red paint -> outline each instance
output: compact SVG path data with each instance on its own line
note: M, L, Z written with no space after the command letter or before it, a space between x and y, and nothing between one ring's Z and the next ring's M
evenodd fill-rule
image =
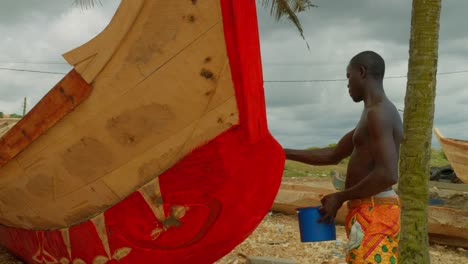
M34 108L0 139L0 168L12 159L65 116L72 111L88 97L92 90L92 86L88 84L75 70L72 70L52 89L48 92Z
M221 0L223 19L227 49L231 67L232 77L235 87L240 115L240 123L245 127L250 142L254 142L269 133L266 120L266 110L263 87L263 79L260 52L260 48L255 1L249 0L236 1L232 0Z
M284 164L284 154L281 147L270 134L267 127L255 4L255 0L221 0L223 12L226 41L240 115L240 124L232 128L205 145L197 149L159 177L166 217L170 214L170 207L175 206L188 206L188 211L180 220L181 226L169 226L157 236L151 236L154 230L163 229L163 224L158 221L140 193L136 192L104 213L110 250L110 257L105 251L94 225L89 221L70 228L70 239L72 247L72 255L70 259L66 254L66 247L58 231L43 232L42 236L36 232L6 228L0 229L0 241L12 251L29 263L36 263L31 258L39 249L52 255L57 259L66 258L71 262L79 258L90 264L99 255L109 258L109 263L195 263L212 263L221 258L249 236L270 209L280 185Z

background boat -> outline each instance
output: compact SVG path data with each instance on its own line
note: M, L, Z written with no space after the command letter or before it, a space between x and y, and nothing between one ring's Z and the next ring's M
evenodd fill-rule
M468 141L457 139L447 138L443 136L439 129L435 128L434 131L437 138L445 154L456 174L458 178L466 184L468 183Z
M27 263L168 263L212 263L229 252L253 231L270 209L279 187L284 166L284 154L282 148L270 134L267 127L255 1L214 0L200 1L123 0L113 19L104 31L88 43L63 56L75 68L47 94L32 110L3 136L0 142L0 242Z

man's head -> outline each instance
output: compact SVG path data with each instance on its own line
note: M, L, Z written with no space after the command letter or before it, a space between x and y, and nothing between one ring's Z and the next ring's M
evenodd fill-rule
M382 57L378 54L372 51L364 51L354 56L351 60L347 68L348 87L350 95L355 102L359 102L363 100L364 94L364 90L368 87L371 82L373 83L377 82L377 83L381 84L383 80L385 72L385 63Z

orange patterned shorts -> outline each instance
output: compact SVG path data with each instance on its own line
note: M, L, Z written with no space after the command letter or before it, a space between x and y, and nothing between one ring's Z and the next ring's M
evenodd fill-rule
M349 212L346 219L346 230L349 241L347 248L346 260L348 264L388 263L393 264L398 263L398 255L399 251L398 247L400 227L400 208L398 198L395 196L393 203L379 202L379 198L366 199L367 200L358 204L351 202L349 204Z

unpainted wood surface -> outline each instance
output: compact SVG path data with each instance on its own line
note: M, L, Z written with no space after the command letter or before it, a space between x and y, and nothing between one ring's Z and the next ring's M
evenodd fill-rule
M430 234L436 241L445 243L452 246L468 248L468 211L459 209L429 206L428 225ZM278 212L289 214L296 214L297 208L301 207L316 206L320 206L320 199L325 195L335 191L331 183L325 182L299 184L282 183L278 194L273 205L272 210ZM338 224L344 224L348 209L345 203L339 211L336 220ZM452 238L450 239L443 239L441 238Z
M85 79L92 84L93 92L83 103L30 145L16 157L0 169L0 224L33 229L52 229L70 226L98 215L149 182L157 181L158 176L180 160L193 149L204 144L239 122L238 111L225 44L219 0L194 1L124 0L106 31L89 43L65 56Z
M468 184L468 141L456 139L447 138L442 135L440 131L436 128L434 131L439 142L445 154L456 174L458 178L464 182L464 183Z
M12 126L7 126L8 130L2 133L0 126L0 168L26 148L33 142L58 122L66 115L72 111L88 97L91 92L92 87L86 83L76 71L73 70L68 74L51 90L43 98L27 115Z

